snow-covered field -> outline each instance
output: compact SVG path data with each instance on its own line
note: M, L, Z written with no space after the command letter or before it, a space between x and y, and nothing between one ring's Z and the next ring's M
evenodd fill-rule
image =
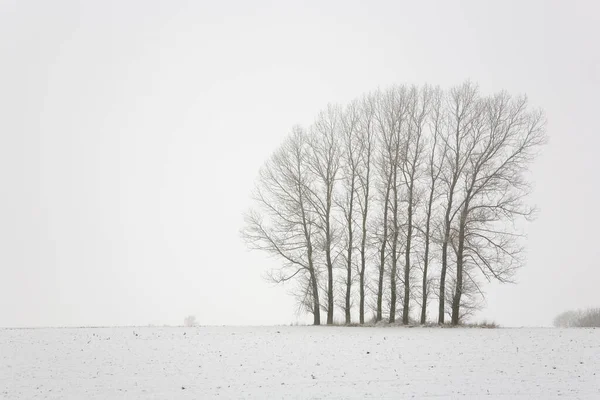
M304 399L343 399L459 398L546 399L561 397L571 399L600 399L600 329L481 329L294 327L202 327L192 328L0 329L0 399L205 399L209 398Z

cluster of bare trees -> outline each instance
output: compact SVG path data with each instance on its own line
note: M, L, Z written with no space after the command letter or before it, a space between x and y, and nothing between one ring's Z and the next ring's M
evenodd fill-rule
M419 87L397 86L367 94L345 106L328 106L308 129L296 127L261 170L254 193L255 207L248 212L242 234L250 248L262 250L281 259L281 266L267 274L270 281L289 283L301 309L314 315L314 324L320 324L323 311L328 325L334 323L334 315L343 315L345 323L350 323L358 301L358 323L370 318L408 324L416 314L422 324L428 321L428 303L438 301L437 322L444 323L447 314L455 325L476 309L482 298L481 280L509 282L523 262L523 249L518 220L532 217L533 209L524 202L530 190L526 169L545 140L543 112L529 108L525 97L514 97L505 92L483 97L476 85L467 82L448 91L428 86Z
M560 314L553 321L555 327L563 328L582 327L600 327L600 308L592 308L584 310L567 311Z

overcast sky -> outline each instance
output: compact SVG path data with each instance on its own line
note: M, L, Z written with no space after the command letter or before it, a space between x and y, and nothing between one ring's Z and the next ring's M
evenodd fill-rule
M549 325L555 314L566 309L600 305L600 136L598 119L600 111L600 7L598 1L334 1L129 1L0 0L0 326L181 324L185 316L194 313L202 324L269 324L294 322L294 305L285 288L275 287L261 279L263 272L278 261L247 251L238 234L258 170L296 123L309 125L318 111L330 102L345 102L369 90L399 83L438 84L446 88L470 78L486 93L502 89L529 95L531 104L546 109L550 142L532 168L536 188L531 200L540 208L539 218L528 227L528 264L518 275L518 286L488 285L488 307L479 314L506 326Z

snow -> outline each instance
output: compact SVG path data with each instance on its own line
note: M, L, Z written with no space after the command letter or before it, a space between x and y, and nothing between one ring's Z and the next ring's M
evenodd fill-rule
M299 327L112 328L44 329L0 329L0 399L200 399L209 398L302 399L396 399L400 398L535 399L567 398L572 399L600 399L600 329L462 329L369 327Z

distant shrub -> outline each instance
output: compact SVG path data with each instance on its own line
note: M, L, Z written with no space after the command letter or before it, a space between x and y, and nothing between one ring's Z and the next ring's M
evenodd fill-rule
M562 313L555 317L553 323L555 327L565 328L574 327L576 322L580 317L580 311L567 311Z
M184 320L184 326L187 327L193 327L198 325L198 323L195 316L193 315L188 315Z
M578 327L600 327L600 308L591 308L586 310L568 311L559 314L553 321L555 327L565 328Z

